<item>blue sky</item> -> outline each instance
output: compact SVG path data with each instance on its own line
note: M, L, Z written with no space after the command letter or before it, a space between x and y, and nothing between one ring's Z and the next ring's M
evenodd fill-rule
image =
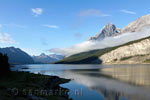
M149 14L150 10L150 5L149 7L150 1L148 0L0 0L0 47L4 47L13 46L20 48L32 55L37 55L43 52L49 54L48 50L52 48L62 48L66 47L85 41L89 36L93 36L97 34L103 26L109 23L114 23L117 27L121 28L125 26L132 21L144 15Z

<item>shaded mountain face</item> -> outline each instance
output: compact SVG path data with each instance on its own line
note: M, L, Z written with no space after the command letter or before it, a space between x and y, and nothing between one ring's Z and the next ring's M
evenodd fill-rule
M91 37L87 40L101 40L107 37L111 37L116 36L121 34L120 30L118 27L117 29L115 25L110 23L110 24L107 25L103 27L103 28L96 36L92 37Z
M46 63L46 64L55 62L60 60L64 58L64 56L60 55L53 54L49 55L47 55L43 53L41 55L37 56L32 56L33 60L34 58L35 63Z
M0 53L7 54L9 59L9 63L12 64L30 64L34 63L34 61L30 55L29 55L25 52L18 48L12 47L8 47L6 48L0 48Z

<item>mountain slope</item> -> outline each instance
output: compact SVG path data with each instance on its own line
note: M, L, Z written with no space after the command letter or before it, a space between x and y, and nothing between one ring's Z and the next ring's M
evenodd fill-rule
M18 48L10 47L6 47L8 48L0 48L0 52L4 54L7 54L9 59L9 63L14 64L31 64L35 62L33 60L32 57L29 56L31 55L29 55L25 52Z
M145 38L129 42L119 46L107 48L98 50L94 50L87 52L80 53L75 55L73 55L62 60L58 62L55 63L58 64L94 64L98 63L96 64L105 63L113 63L117 61L118 61L117 63L122 62L120 61L126 58L126 60L129 56L129 58L136 57L143 56L142 61L143 62L150 58L148 55L150 54L150 37L146 37L148 38ZM135 62L131 62L134 63L139 62L138 60ZM135 54L134 51L134 50L137 50ZM123 51L120 51L120 47L121 49ZM124 50L129 50L125 52ZM118 60L118 58L119 54L120 56ZM144 48L144 49L142 48L143 46ZM140 53L138 52L139 50L140 52ZM142 51L143 49L143 53ZM115 55L114 53L115 51ZM127 56L126 54L127 52Z
M125 63L123 64L128 63L143 63L148 59L150 59L150 38L145 38L147 39L142 40L139 42L123 46L120 47L105 54L99 57L99 60L100 58L103 62L104 63Z
M121 33L132 32L136 32L141 31L141 29L147 26L150 26L150 15L149 14L144 16L143 16L132 22L125 27L121 30Z

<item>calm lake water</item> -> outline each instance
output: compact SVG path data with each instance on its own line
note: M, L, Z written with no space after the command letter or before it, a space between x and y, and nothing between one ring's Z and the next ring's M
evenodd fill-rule
M55 75L64 78L74 79L71 82L64 84L60 86L65 87L70 90L69 94L70 98L73 98L73 100L150 100L150 65L65 65L43 64L35 64L33 65L19 65L15 66L12 70L24 71L28 71L34 73L40 73L46 75Z

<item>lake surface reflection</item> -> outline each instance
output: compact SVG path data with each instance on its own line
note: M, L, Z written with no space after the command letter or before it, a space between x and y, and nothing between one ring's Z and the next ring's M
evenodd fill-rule
M150 65L59 65L45 64L42 64L38 65L18 65L11 70L28 71L35 73L39 73L47 75L55 75L59 76L63 78L69 78L74 79L70 82L62 85L62 86L70 89L70 93L69 91L70 98L72 98L75 100L150 100Z

